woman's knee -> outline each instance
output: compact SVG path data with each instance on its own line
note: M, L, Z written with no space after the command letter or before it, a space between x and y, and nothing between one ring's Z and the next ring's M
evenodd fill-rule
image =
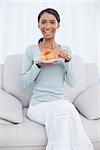
M68 112L67 103L64 101L60 102L58 101L55 105L52 110L52 115L55 116L65 114L69 113Z
M54 108L53 106L52 114L53 116L64 115L75 115L77 112L73 104L70 102L66 100L65 102L65 100L57 103L56 104Z
M27 111L27 114L26 114L29 119L32 120L33 116L34 112L33 114L33 110L30 106Z

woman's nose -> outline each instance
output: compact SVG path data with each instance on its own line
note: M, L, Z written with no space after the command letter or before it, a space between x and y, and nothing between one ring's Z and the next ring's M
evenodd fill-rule
M46 26L46 28L50 28L51 27L50 23L47 23Z

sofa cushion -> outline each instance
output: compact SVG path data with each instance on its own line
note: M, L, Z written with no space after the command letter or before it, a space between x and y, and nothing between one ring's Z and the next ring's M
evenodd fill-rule
M85 63L87 76L87 81L88 87L96 83L98 78L97 79L98 75L98 71L96 63Z
M86 133L93 143L99 142L100 144L100 119L94 120L90 120L85 117L81 114L80 115L80 119L81 117L82 124Z
M13 123L11 122L10 122L4 119L0 119L0 125L8 125Z
M15 54L17 55L11 55L6 58L4 64L3 75L4 83L3 81L3 86L4 90L18 98L22 103L23 107L27 107L29 103L32 92L32 85L29 85L31 86L27 88L29 89L23 89L20 84L20 79L21 71L22 63L23 55L19 54Z
M2 76L3 68L3 64L0 64L0 88L2 88L2 78L3 80Z
M21 102L11 95L10 95L2 90L0 90L0 119L2 119L15 123L19 123L23 122L23 117L22 106Z
M96 84L94 85L93 85L87 89L79 96L78 96L74 102L74 104L76 107L80 112L81 113L87 118L90 119L96 119L100 118L100 84Z
M76 80L76 85L72 88L71 88L65 84L65 85L66 94L68 90L68 95L71 102L73 103L75 98L82 92L87 88L87 77L85 64L83 60L78 56L77 55L73 55L72 60L73 72L75 76Z
M26 146L33 147L34 150L34 147L41 147L46 145L47 139L45 130L44 126L40 124L33 121L31 121L25 117L23 123L19 124L4 125L0 125L0 146L8 147L12 146L12 147L16 146L16 147L20 146L22 147Z
M100 119L94 120L90 120L85 117L84 116L80 114L81 120L85 131L88 136L92 142L94 147L94 150L100 150Z

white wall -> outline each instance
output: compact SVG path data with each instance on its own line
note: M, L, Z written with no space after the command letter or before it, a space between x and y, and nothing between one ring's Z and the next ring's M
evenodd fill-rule
M56 38L57 42L60 43L69 45L72 49L72 52L79 55L83 58L84 61L93 62L100 64L100 59L99 61L100 54L99 50L100 46L100 41L99 43L100 37L100 14L99 16L100 10L100 1L98 0L86 0L88 1L82 0L74 0L59 1L61 0L55 1L44 1L46 2L40 1L24 1L26 0L20 1L11 1L7 0L9 1L1 1L0 4L0 62L2 62L5 57L10 54L21 53L23 53L28 45L37 43L38 39L42 36L37 26L37 17L39 12L43 9L47 7L51 7L58 10L59 13L61 17L61 26L57 33Z

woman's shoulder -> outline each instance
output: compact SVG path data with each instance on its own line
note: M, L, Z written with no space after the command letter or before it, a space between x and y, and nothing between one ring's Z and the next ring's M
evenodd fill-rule
M27 48L25 50L24 56L25 54L25 56L33 59L34 57L37 53L37 45L31 45L27 46Z
M31 55L31 56L36 54L37 52L37 45L35 44L33 45L26 46L28 47L25 49L25 54L27 55Z
M26 46L28 47L26 49L25 52L28 53L32 52L36 50L36 46L38 45L35 44L33 45Z
M62 49L70 53L71 53L71 48L67 45L61 45Z

